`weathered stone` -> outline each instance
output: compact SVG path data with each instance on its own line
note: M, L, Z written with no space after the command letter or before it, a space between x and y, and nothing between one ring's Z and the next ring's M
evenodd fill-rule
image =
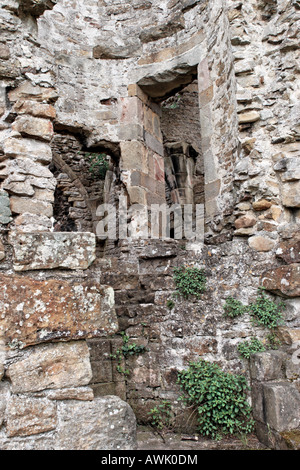
M92 281L83 282L50 280L44 281L39 281L29 278L0 275L0 282L1 287L0 294L1 315L0 326L4 333L6 341L10 343L18 342L25 346L52 341L99 337L115 333L118 328L118 324L114 308L114 294L112 288L100 285Z
M92 264L96 257L95 253L96 245L96 238L94 234L90 233L52 232L43 233L12 233L9 238L9 243L13 246L14 254L14 269L18 271L61 268L72 269L86 269Z
M4 367L6 354L5 341L3 335L2 337L3 333L0 329L0 381L2 380L4 373Z
M252 380L261 381L266 381L279 379L283 376L282 371L285 355L282 351L268 351L266 352L252 354L250 358L250 372Z
M9 437L18 436L25 436L38 434L56 429L57 420L56 409L56 405L52 402L46 399L34 398L29 398L11 397L7 405L7 434Z
M10 50L8 46L4 44L0 44L0 58L3 60L8 60L10 57Z
M53 207L51 203L31 198L11 196L10 201L10 206L12 213L17 214L22 214L27 213L39 215L48 217L52 217L53 213Z
M255 250L260 252L264 252L269 251L273 249L276 243L275 241L267 237L261 236L254 236L250 238L248 242L250 247Z
M89 351L85 341L75 341L75 342L51 344L34 347L26 357L10 365L7 370L7 374L11 380L13 393L18 393L35 392L47 389L57 389L74 387L87 385L90 381L92 377L91 368L89 358Z
M52 228L52 221L48 217L35 214L25 213L16 217L14 221L15 226L17 230L21 232L40 232L38 231L47 232Z
M87 401L91 401L94 399L94 395L93 390L91 387L77 387L75 388L68 388L57 390L51 390L51 391L47 393L47 398L50 400L72 400Z
M238 115L239 123L241 124L248 123L252 123L258 121L260 118L260 113L256 111L248 111L250 112L243 113Z
M11 222L12 220L10 206L10 201L8 193L6 191L0 190L0 224L4 224L5 225Z
M5 249L3 244L1 240L0 241L0 263L5 257Z
M263 384L264 408L266 423L273 429L279 432L291 430L297 428L300 423L300 394L294 384L283 382L270 382Z
M268 209L272 206L272 202L269 201L264 199L260 199L262 200L255 201L252 205L254 210L259 211L267 210Z
M283 266L264 272L261 277L261 285L265 288L270 291L286 297L295 297L300 296L300 265L295 263L287 266Z
M136 419L130 406L118 397L115 396L97 397L93 402L63 402L59 404L60 421L60 425L57 431L57 450L63 450L136 450Z
M56 112L53 106L49 104L45 104L34 101L25 101L17 101L12 110L18 114L28 114L34 117L38 117L53 120L56 116Z
M300 341L300 328L291 328L284 326L279 326L277 334L279 339L283 344L290 345L295 344Z
M34 100L40 102L51 102L56 101L58 97L58 93L52 88L47 88L34 85L28 81L21 85L17 88L9 92L8 97L11 102L15 102L19 100Z
M282 204L287 207L300 207L300 181L295 181L297 182L291 182L283 183L282 186Z
M296 263L300 263L300 236L295 235L297 236L296 237L290 241L285 241L281 243L280 244L276 251L276 256L284 260L286 264Z
M239 218L235 221L235 225L236 229L238 229L252 227L256 224L257 221L256 218L250 215L246 215Z
M52 154L50 146L46 143L39 141L26 138L9 138L4 141L3 148L5 155L13 158L18 157L29 158L35 161L47 164L51 163L52 159Z
M13 123L12 128L23 136L27 136L36 138L40 140L49 142L53 136L53 126L50 120L34 117L23 116L17 118L15 122Z

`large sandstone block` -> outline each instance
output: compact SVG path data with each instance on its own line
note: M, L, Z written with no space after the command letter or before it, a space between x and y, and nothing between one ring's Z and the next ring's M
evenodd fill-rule
M40 281L25 277L0 275L0 331L4 332L6 343L16 343L23 347L49 341L54 341L101 337L115 333L118 329L118 323L114 307L114 293L111 287L104 286L92 281L83 282L50 280Z
M300 264L295 263L285 266L281 266L277 268L269 270L263 273L261 279L261 283L264 288L270 291L286 297L295 297L300 296Z
M93 402L63 402L59 404L60 425L57 431L57 450L136 450L136 419L131 407L117 396L97 397Z
M287 207L290 207L295 208L300 207L300 181L296 181L294 182L287 182L282 184L282 204Z
M7 434L9 437L18 436L25 436L38 434L52 430L56 428L57 417L56 412L56 404L47 399L33 398L21 398L14 396L9 401L7 407Z
M28 355L16 362L10 365L7 370L7 375L10 379L13 393L20 393L35 392L47 389L59 389L63 388L83 386L88 384L92 377L88 346L85 341L75 341L77 342L62 343L43 345L33 348Z
M270 382L263 385L264 406L266 423L273 429L279 432L286 431L297 428L300 423L300 394L297 389L293 384L285 382Z
M94 234L90 233L54 232L22 233L17 233L13 232L8 240L13 247L14 253L14 270L19 271L60 268L71 269L86 269L92 264L96 257L95 251L96 249L96 238Z
M29 158L35 161L42 163L47 164L51 163L52 159L52 153L51 148L48 144L44 142L26 138L14 138L12 137L5 140L3 145L3 149L5 156L14 158L17 157Z

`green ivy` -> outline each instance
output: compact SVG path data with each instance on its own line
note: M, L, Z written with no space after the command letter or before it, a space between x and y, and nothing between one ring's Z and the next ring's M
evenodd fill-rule
M130 375L129 374L129 370L128 369L124 369L121 365L122 360L134 355L137 355L142 354L146 352L146 347L142 345L138 345L135 343L129 343L129 336L126 335L125 332L121 332L121 334L123 341L122 347L116 351L116 354L111 355L111 358L118 361L117 366L116 368L118 372L126 376Z
M178 268L174 268L174 279L176 287L176 291L175 294L182 295L186 300L190 296L194 296L200 298L203 293L206 289L206 278L204 270L199 268L186 266L183 266Z
M252 318L253 323L259 326L263 326L270 329L273 329L283 324L283 312L284 304L285 303L281 302L277 304L271 299L265 295L263 288L259 288L259 292L256 301L250 304L247 309Z
M224 316L232 318L235 318L240 316L244 314L247 309L247 307L243 305L240 301L236 299L231 296L228 296L225 302L224 309Z
M178 373L178 382L181 388L185 393L180 399L189 405L193 405L197 411L197 419L199 427L199 431L202 435L217 439L227 435L244 435L253 431L254 426L254 422L251 416L251 408L247 400L247 392L249 388L244 376L224 372L218 365L201 359L197 362L191 362L188 369Z
M174 308L175 304L173 301L174 300L169 299L168 301L167 299L167 307L171 310Z
M253 336L250 341L246 341L239 343L238 348L239 353L242 358L244 358L249 359L252 353L253 354L259 352L264 352L266 349L262 342L257 338Z

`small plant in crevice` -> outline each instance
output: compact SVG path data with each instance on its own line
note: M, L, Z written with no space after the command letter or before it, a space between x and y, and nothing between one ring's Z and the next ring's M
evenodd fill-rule
M105 153L101 153L85 152L81 151L83 152L78 152L88 161L89 165L89 171L94 179L98 179L103 180L105 179L106 173L109 167L108 158L106 154Z
M129 376L129 370L124 368L121 364L123 360L135 355L139 355L146 352L146 347L143 345L138 345L135 343L129 343L130 337L124 333L126 332L121 332L123 343L121 348L117 350L115 354L111 354L111 358L117 361L117 365L116 368L119 373L125 376Z
M234 318L239 317L244 314L247 310L247 306L243 305L240 301L236 299L231 296L230 296L226 298L226 299L224 307L224 316L227 317Z
M170 430L173 426L175 416L172 410L172 407L170 402L166 400L162 400L162 402L150 410L149 415L151 419L151 425L159 431L161 432L163 431Z
M172 310L174 308L175 304L173 300L169 299L168 299L166 304L168 308L168 309Z
M239 353L242 358L246 359L250 359L250 356L258 352L262 352L266 351L266 349L264 345L257 337L253 337L250 341L246 340L247 341L240 342L237 348Z
M278 349L281 345L282 344L280 339L277 336L275 332L272 331L267 335L266 340L267 338L267 343L268 349L274 350Z
M201 435L217 439L227 435L245 435L251 433L254 427L254 422L252 418L252 411L247 398L249 387L244 376L225 372L216 364L201 359L197 362L191 362L187 370L180 371L178 374L178 382L184 394L180 399L187 405L193 405L197 413L198 429Z
M271 299L265 295L263 288L259 288L257 299L253 302L249 304L247 310L252 318L253 323L258 326L263 326L271 330L283 324L283 310L286 305L282 302L276 303Z
M200 269L196 267L182 266L174 269L174 280L176 288L175 295L181 295L186 301L191 295L199 299L206 290L206 277L204 269Z

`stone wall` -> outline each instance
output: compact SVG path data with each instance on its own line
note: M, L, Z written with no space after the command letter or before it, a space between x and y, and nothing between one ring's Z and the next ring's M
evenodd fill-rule
M260 437L269 424L276 434L299 427L298 414L283 428L270 413L264 414L261 397L283 396L294 380L289 374L258 377L255 367L239 357L236 345L254 335L266 342L265 330L253 326L248 315L232 321L223 316L224 301L230 294L246 304L254 300L259 286L264 286L273 300L286 299L285 327L277 332L285 341L288 334L293 346L299 339L299 78L299 1L223 0L104 1L92 0L59 1L4 0L0 12L3 34L0 45L0 320L1 345L0 448L134 448L135 420L129 402L140 422L149 422L149 410L162 399L168 399L179 412L177 372L199 357L219 363L224 369L245 374L253 383L252 399ZM98 220L97 207L104 202L116 205L119 194L128 197L128 206L170 203L175 193L166 189L166 181L171 181L167 159L177 145L180 164L187 168L187 190L205 209L205 241L193 252L184 240L118 239L103 243L96 234ZM207 289L200 300L176 300L172 308L167 307L174 291L173 268L185 265L203 267L207 278ZM105 181L93 180L82 152L105 152L111 160ZM122 331L146 351L119 363L112 359L122 347ZM270 352L273 364L287 364L284 345L277 355ZM297 377L290 402L284 406L294 407L298 382ZM84 434L76 443L79 412ZM114 409L118 422L107 426Z

